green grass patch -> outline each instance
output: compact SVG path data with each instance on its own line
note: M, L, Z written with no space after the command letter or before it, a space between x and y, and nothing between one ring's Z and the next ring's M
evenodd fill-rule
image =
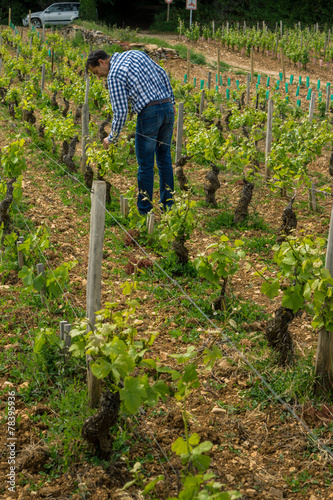
M207 64L205 56L203 54L194 52L195 51L190 50L190 60L192 64L201 65L205 65ZM181 59L187 59L187 48L185 45L181 44L177 44L172 48L176 49Z
M259 234L250 238L244 238L244 247L243 245L244 250L263 255L268 255L272 249L272 248L276 243L276 235L263 235Z
M159 260L159 264L162 269L168 274L172 276L182 276L197 277L197 271L194 266L190 261L186 264L180 263L174 253L170 253L166 256ZM156 270L156 275L161 277L166 275L158 268Z
M276 364L276 356L274 352L266 348L260 353L256 353L251 360L255 367L267 381L275 392L285 401L290 404L301 404L306 402L313 394L313 388L315 379L313 359L313 351L309 352L304 356L297 356L294 364L284 369ZM274 396L263 385L260 379L254 379L253 384L251 388L242 392L243 397L252 398L254 406L261 404L267 405L271 401L275 401Z
M225 210L220 212L208 219L205 228L210 233L218 231L222 229L229 228L237 228L239 231L252 229L253 230L270 231L270 228L261 216L256 212L252 212L242 223L238 224L234 224L234 213L230 210Z
M220 61L220 72L225 73L223 72L228 72L230 70L231 66L228 64L222 61Z

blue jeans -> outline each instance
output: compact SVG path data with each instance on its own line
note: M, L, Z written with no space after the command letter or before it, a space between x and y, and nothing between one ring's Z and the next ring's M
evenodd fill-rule
M169 207L173 204L172 193L174 190L174 181L171 154L171 142L173 130L174 118L174 113L172 103L165 103L161 104L156 104L146 107L138 114L137 121L135 141L135 146L137 161L139 166L137 176L139 193L137 203L139 213L146 214L153 208L151 203L153 196L154 172L154 158L156 154L156 161L159 172L160 184L160 202L165 208Z

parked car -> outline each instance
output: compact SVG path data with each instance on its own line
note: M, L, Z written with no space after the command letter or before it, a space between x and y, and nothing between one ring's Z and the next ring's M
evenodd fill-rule
M60 3L55 3L48 7L43 11L31 13L31 24L37 28L40 28L44 25L65 25L70 23L79 17L79 12L80 2L62 2ZM29 26L29 14L22 21L24 27Z

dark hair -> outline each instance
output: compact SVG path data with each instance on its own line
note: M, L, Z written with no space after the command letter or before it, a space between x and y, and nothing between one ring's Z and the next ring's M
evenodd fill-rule
M100 59L105 60L110 58L110 56L103 50L99 49L99 50L92 51L89 55L87 59L86 66L86 71L88 71L90 66L94 68L100 65L99 61Z

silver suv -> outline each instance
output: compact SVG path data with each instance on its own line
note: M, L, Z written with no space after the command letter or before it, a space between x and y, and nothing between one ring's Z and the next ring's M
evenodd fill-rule
M44 25L65 25L70 23L79 17L79 12L80 2L62 2L60 3L55 3L50 6L43 11L31 13L31 24L37 28L40 28ZM22 20L23 26L27 27L29 24L29 14Z

